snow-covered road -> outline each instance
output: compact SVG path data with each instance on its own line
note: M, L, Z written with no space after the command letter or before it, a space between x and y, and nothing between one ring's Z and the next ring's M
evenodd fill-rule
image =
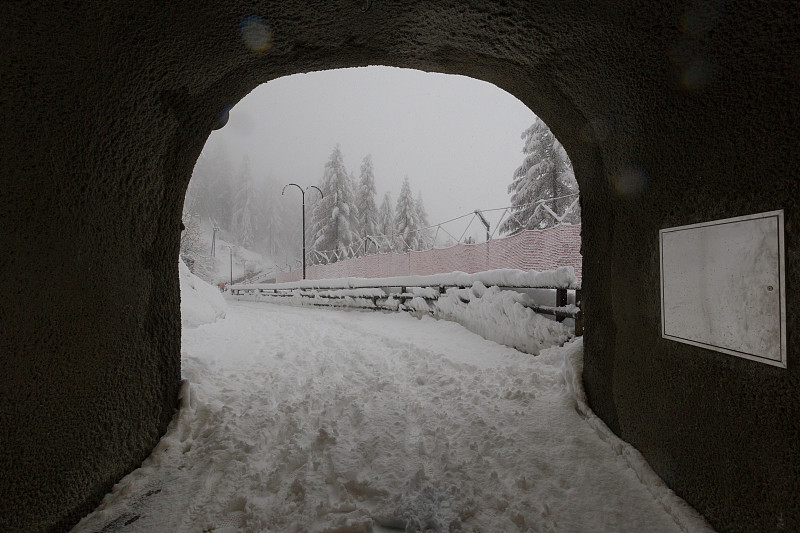
M453 323L403 314L288 307L262 303L230 302L226 319L183 331L183 406L166 435L143 466L122 481L95 512L80 522L75 531L257 531L316 532L447 531L662 532L703 530L704 525L694 512L642 469L631 449L598 429L598 420L581 409L570 377L575 367L563 361L580 361L581 341L533 357L486 340Z

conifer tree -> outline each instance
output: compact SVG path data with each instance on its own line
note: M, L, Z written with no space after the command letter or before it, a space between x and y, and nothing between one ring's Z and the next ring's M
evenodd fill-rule
M299 217L300 206L296 207L297 214L293 213L288 202L285 197L281 197L281 186L274 178L270 177L264 182L262 191L264 232L263 242L264 250L270 257L277 258L288 245L293 249L297 248L296 243L290 242L289 237L294 227L300 224ZM294 203L290 206L294 207Z
M417 208L412 194L408 177L406 177L403 182L395 209L394 230L396 251L405 252L411 249L416 249L418 241L416 230L420 228Z
M392 205L391 193L387 191L384 195L378 214L378 233L384 237L381 241L381 251L386 252L391 251L391 246L389 245L394 229L394 211Z
M537 117L532 126L525 130L521 136L524 140L523 152L525 157L521 166L516 169L512 183L508 186L513 208L509 217L501 226L501 231L508 234L516 233L524 229L532 229L549 227L559 223L548 210L560 217L573 202L578 189L571 163L565 151L544 122ZM568 223L580 218L579 213L571 211L565 219ZM536 203L541 200L548 200L545 208Z
M360 226L361 237L372 236L379 234L378 223L378 210L375 202L376 190L374 180L374 170L371 155L367 155L362 162L357 194L357 203Z
M229 157L223 144L217 143L203 150L195 165L186 196L186 205L192 205L194 210L204 219L211 219L225 229L232 229L233 195L233 172Z
M418 228L415 250L427 250L433 246L432 240L432 236L428 227L430 225L427 213L423 202L421 190L418 193L415 203L415 207L417 212L417 223L419 224Z
M261 211L260 207L261 201L260 192L256 186L249 168L249 158L244 156L238 178L238 186L234 196L232 221L233 231L239 244L247 248L253 248L257 240L257 235L260 231L262 225L260 219Z
M384 195L379 211L379 224L378 228L381 235L390 235L393 233L394 221L394 213L393 204L390 191L387 191Z
M353 245L359 240L357 210L352 180L346 171L339 145L337 145L325 166L324 172L320 187L323 192L324 198L315 204L313 212L312 235L312 249L320 252L337 251L340 258L349 257ZM328 261L336 261L335 257L329 257Z

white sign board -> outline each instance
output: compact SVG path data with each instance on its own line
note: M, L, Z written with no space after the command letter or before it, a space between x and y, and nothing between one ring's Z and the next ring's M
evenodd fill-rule
M786 368L786 329L783 210L660 230L662 336L668 339Z

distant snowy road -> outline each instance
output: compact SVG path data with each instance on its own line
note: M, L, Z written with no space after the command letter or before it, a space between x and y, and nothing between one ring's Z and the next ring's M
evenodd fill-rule
M230 301L226 319L183 332L184 407L146 464L123 480L98 509L79 524L75 531L250 531L301 532L438 531L671 532L703 525L677 498L657 501L613 444L605 442L579 412L562 368L565 353L580 351L580 342L533 357L485 340L454 323L399 314L290 307Z

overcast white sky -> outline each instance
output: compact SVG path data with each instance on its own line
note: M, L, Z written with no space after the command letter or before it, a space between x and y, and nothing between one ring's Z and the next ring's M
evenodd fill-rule
M385 191L389 189L395 202L403 179L407 174L415 195L420 189L432 224L476 210L503 207L511 204L506 189L523 158L521 133L533 123L534 114L515 97L491 84L465 77L385 67L369 67L295 75L274 80L258 87L232 109L227 126L211 134L207 145L222 141L237 168L244 154L249 154L253 177L271 175L281 182L295 182L303 186L319 183L326 162L335 145L340 144L346 167L358 177L363 156L372 154L379 204Z

